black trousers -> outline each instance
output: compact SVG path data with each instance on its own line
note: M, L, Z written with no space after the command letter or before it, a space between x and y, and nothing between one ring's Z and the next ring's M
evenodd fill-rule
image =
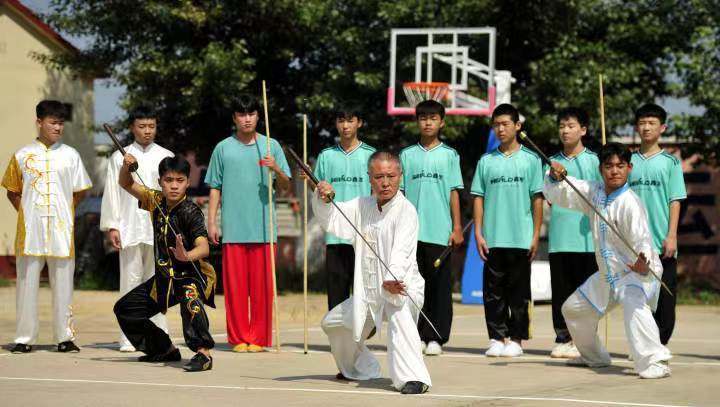
M450 256L443 262L439 269L435 269L434 262L442 253L446 246L422 242L417 243L417 261L420 273L425 281L423 311L433 324L442 338L440 339L423 317L418 320L418 329L420 337L423 342L437 341L441 345L446 343L449 339L453 315Z
M525 249L505 248L491 248L483 270L483 296L486 322L489 338L497 340L508 338L515 340L529 339L529 308L531 299L530 278L531 265L528 255L529 251Z
M553 325L556 335L555 343L566 343L572 340L564 318L561 311L562 306L569 296L583 283L598 270L594 252L557 252L549 254L549 259L551 275L552 301L552 311Z
M114 307L114 311L122 331L136 349L150 355L158 355L167 353L172 347L172 342L169 336L149 319L162 311L160 306L150 295L155 278L151 278L128 293L117 301ZM194 293L186 287L196 283L192 280L173 280L173 290L170 294L168 307L180 304L184 338L188 347L195 352L200 348L212 349L215 343L209 331L209 322L202 300L202 295L196 289Z
M677 258L661 258L663 268L662 281L666 284L673 294L671 297L664 289L660 290L659 298L657 308L653 315L659 329L661 343L666 346L672 335L674 329L676 316L677 276Z
M326 275L328 299L328 309L330 310L347 299L350 295L353 284L354 276L354 270L355 254L353 246L348 244L328 244L326 247Z

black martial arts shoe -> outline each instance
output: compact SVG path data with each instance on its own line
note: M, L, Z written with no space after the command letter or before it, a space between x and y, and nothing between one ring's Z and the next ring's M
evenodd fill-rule
M201 353L198 353L190 360L191 361L182 367L188 372L195 372L211 370L212 368L212 357L207 356Z
M80 348L75 345L72 341L64 341L66 342L59 343L57 349L58 352L65 353L76 353L80 352Z
M139 356L138 360L140 362L148 362L155 363L170 362L174 362L181 361L182 359L179 349L175 348L164 354L148 355Z
M421 394L427 392L429 386L421 382L417 381L409 381L404 386L401 391L402 394Z
M32 346L26 344L16 343L14 347L9 351L14 354L28 353L32 351Z

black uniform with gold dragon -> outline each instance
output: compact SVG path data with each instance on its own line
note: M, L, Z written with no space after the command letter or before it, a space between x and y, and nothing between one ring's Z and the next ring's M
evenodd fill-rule
M216 277L213 267L205 261L185 262L177 260L170 249L175 247L176 239L175 232L182 236L183 245L188 252L194 247L194 242L199 238L207 238L207 232L202 211L196 204L185 198L172 207L168 206L160 191L146 189L139 203L140 208L151 212L154 234L155 259L156 263L154 277L132 290L117 302L114 310L122 330L136 349L147 354L151 358L162 359L173 347L169 336L149 319L158 313L164 313L172 306L180 303L184 338L189 348L195 352L200 348L214 348L214 342L209 332L209 322L204 307L205 303L214 308L214 296Z

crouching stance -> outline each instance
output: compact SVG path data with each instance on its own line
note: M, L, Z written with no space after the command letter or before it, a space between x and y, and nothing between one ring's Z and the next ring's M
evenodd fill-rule
M611 362L611 358L597 335L598 320L608 311L618 305L623 307L625 331L636 371L643 378L651 379L669 376L670 372L667 362L671 357L669 350L660 343L659 331L652 314L656 306L661 286L649 272L653 271L658 276L662 275L662 265L653 244L644 207L636 194L628 188L627 179L632 168L630 152L622 145L609 142L600 152L600 171L604 182L585 181L567 177L619 231L640 255L638 259L566 182L557 182L567 175L562 165L554 161L545 182L544 195L554 205L580 211L589 217L594 241L596 258L600 270L594 274L572 294L562 306L562 311L572 338L582 357L570 360L569 364L595 367L608 366Z
M163 192L148 189L134 181L129 169L137 159L128 153L124 158L119 177L119 184L138 200L141 208L151 212L155 247L155 276L130 291L116 303L114 310L123 333L136 349L145 353L139 360L149 362L181 361L180 351L175 347L166 332L153 323L150 318L159 313L166 313L168 308L180 303L184 338L189 348L197 353L184 368L188 371L203 371L212 369L212 359L208 351L215 346L209 331L209 323L204 304L214 307L215 271L211 266L201 260L210 254L203 214L197 205L186 199L185 192L188 185L189 165L182 157L167 157L159 163L159 183Z
M423 360L420 338L416 326L418 315L408 296L412 297L419 307L423 305L424 281L419 273L416 258L416 246L418 235L418 216L414 207L398 190L402 171L398 157L387 152L378 152L371 155L368 165L372 196L362 197L338 204L344 214L362 233L367 243L357 236L353 228L337 209L329 204L329 197L335 193L328 182L320 182L312 201L313 210L325 230L338 237L352 241L355 252L353 295L329 311L322 321L322 327L329 339L331 350L339 370L338 379L368 380L381 377L380 365L364 343L374 330L380 332L383 320L388 320L387 355L390 376L394 387L405 394L418 394L427 391L432 382ZM379 255L383 262L369 249L368 242ZM386 264L398 280L393 278L382 263Z

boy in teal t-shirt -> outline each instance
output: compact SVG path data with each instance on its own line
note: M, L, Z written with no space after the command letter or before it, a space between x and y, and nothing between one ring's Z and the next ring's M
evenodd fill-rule
M453 311L452 306L451 261L446 259L437 270L434 265L435 261L449 245L456 247L463 243L462 227L460 217L459 190L464 189L459 155L456 151L439 140L439 135L444 125L445 110L443 105L433 100L426 100L416 105L416 118L420 132L420 142L401 151L400 158L403 169L403 176L401 186L407 199L414 205L418 213L419 223L419 231L416 257L419 270L425 281L425 298L423 311L440 333L441 340L423 318L418 321L418 330L427 355L439 355L442 351L442 345L448 341L450 335Z
M640 149L633 154L631 160L633 167L628 181L631 188L641 199L647 210L649 224L655 248L661 255L663 270L662 279L675 295L677 286L677 232L680 214L681 201L686 198L686 193L681 162L678 158L664 151L659 145L660 138L667 128L665 123L667 114L663 108L655 104L646 104L638 109L635 114L635 128L641 139ZM660 332L661 343L665 345L669 342L675 323L675 298L662 289L654 316Z
M314 175L321 181L326 181L331 184L335 192L335 201L340 202L348 201L357 197L370 195L370 181L368 177L368 159L376 150L358 139L358 131L364 124L358 111L350 109L340 109L335 114L335 123L339 138L338 144L323 150L318 157L314 171ZM353 285L355 252L351 243L328 233L326 237L326 277L329 311L349 297Z
M518 109L509 104L500 104L492 113L492 124L501 145L494 151L483 155L478 162L470 193L474 195L474 211L475 233L479 254L485 262L483 273L483 295L487 328L491 341L485 356L517 357L523 354L521 343L523 339L529 339L529 308L531 299L530 282L530 267L537 250L542 217L542 195L543 181L541 160L536 154L520 144L516 137L521 128Z
M228 341L236 352L258 352L271 345L273 288L270 258L270 237L268 233L269 209L268 190L274 183L280 190L288 190L291 173L283 151L278 142L256 132L260 106L256 99L247 95L242 95L233 101L233 120L237 132L219 143L213 151L205 180L210 189L208 216L208 236L211 243L219 244L219 231L217 227L217 212L222 199L222 256L223 270L222 274L226 308ZM277 241L277 223L273 221L273 240ZM272 179L268 179L268 166L272 172ZM267 142L271 151L267 156Z
M551 275L553 325L556 335L556 344L551 353L552 358L575 358L580 356L573 342L561 310L564 302L585 280L597 271L592 234L589 218L582 213L557 206L551 206L551 214L549 226L549 259ZM599 160L597 155L585 147L581 138L587 134L589 119L587 112L579 108L570 107L560 111L557 116L557 122L562 151L552 156L550 160L561 163L570 175L577 179L592 181L602 181L599 170ZM549 169L546 164L543 173Z

